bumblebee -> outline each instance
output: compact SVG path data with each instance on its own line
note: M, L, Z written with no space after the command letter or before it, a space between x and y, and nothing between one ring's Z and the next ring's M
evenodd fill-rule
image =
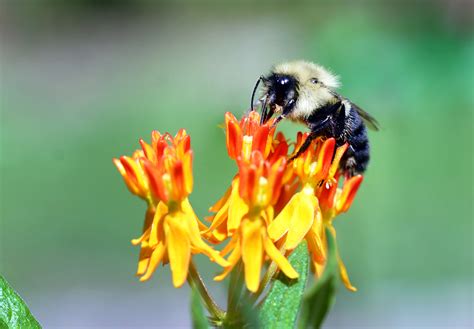
M275 66L267 76L260 76L254 88L251 101L251 110L254 110L254 97L258 89L259 83L263 82L263 91L260 99L261 107L261 122L265 123L275 115L274 126L285 118L305 124L310 129L310 134L292 158L293 159L304 153L316 137L335 138L338 147L348 142L349 146L340 163L341 170L349 177L362 173L366 170L370 156L370 150L366 127L379 131L379 124L372 116L346 98L334 91L340 86L337 76L321 66L313 63L302 61L286 62Z

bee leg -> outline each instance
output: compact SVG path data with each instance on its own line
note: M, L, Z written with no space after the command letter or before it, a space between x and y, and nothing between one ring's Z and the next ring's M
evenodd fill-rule
M286 116L283 114L282 114L278 116L275 120L272 125L272 128L276 126L281 120L285 119Z
M294 99L290 99L286 104L283 109L282 114L279 115L276 119L272 125L272 128L276 126L279 122L287 117L292 111L295 105L295 101ZM272 113L274 112L274 108L272 108Z
M354 176L356 173L357 161L356 161L354 148L350 145L346 152L346 156L343 159L342 167L345 173L346 177L346 178L350 178Z
M294 156L290 157L289 161L292 161L297 158L308 149L312 142L317 136L315 133L310 133L302 145L299 149Z

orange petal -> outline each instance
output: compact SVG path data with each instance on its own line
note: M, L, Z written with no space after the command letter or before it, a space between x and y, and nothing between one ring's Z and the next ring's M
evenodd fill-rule
M157 160L156 155L152 147L148 144L142 139L140 139L139 142L141 146L145 156L148 159L153 163L156 163Z
M145 159L142 162L144 170L148 178L150 184L150 188L155 198L162 200L167 202L169 197L168 192L164 185L162 177L162 170L159 165L155 167L149 160Z
M325 177L327 174L331 166L331 161L333 158L334 151L336 143L334 138L330 138L326 140L322 146L318 156L317 167L316 172L319 177Z
M263 154L264 154L267 147L267 141L269 136L270 128L268 125L263 125L257 129L253 137L252 146L252 151L258 150L259 151Z
M255 292L258 290L260 279L260 275L263 259L262 227L262 223L260 219L255 220L246 220L242 222L241 232L242 236L242 258L245 269L245 279L247 287L251 292Z
M233 114L229 112L225 113L226 131L226 142L228 153L230 158L235 159L240 155L241 151L243 134L238 122Z
M180 212L176 212L165 217L164 227L168 249L167 247L172 274L173 284L176 288L182 286L186 280L187 276L191 253L191 245L185 222L186 218L184 214Z
M264 248L266 253L277 265L287 277L291 279L295 279L299 277L298 273L294 269L289 262L280 252L274 245L270 239L266 238L264 240Z
M337 202L336 209L338 213L346 212L350 207L354 199L358 189L363 179L363 175L358 175L351 178L344 183L343 189L340 197Z
M348 143L345 143L345 144L337 148L334 158L332 161L331 167L330 167L328 175L328 180L333 178L335 175L339 167L339 164L341 159L348 147Z

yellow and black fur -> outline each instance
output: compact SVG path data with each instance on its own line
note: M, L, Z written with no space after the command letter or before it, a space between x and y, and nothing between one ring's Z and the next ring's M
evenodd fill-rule
M334 91L339 85L337 77L324 68L316 64L302 61L296 61L281 64L274 67L270 74L266 76L261 76L254 89L255 94L259 81L263 81L263 94L260 100L262 107L262 122L267 122L274 114L278 115L273 125L285 118L306 124L311 132L309 136L305 141L294 157L296 157L305 151L315 137L334 137L338 146L348 143L349 147L341 161L340 165L345 174L349 176L362 173L366 170L370 155L370 151L366 128L365 124L378 131L378 123L374 118L347 99ZM254 104L252 94L252 110Z

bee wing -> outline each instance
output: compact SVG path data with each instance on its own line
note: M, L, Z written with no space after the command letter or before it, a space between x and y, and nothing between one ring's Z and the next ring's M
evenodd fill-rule
M367 126L369 128L376 131L380 130L380 125L377 120L368 113L355 104L351 101L337 93L333 91L332 90L332 94L336 97L341 100L346 99L361 117L364 121L364 122Z
M377 120L368 113L353 103L351 101L351 104L357 112L362 118L367 126L368 127L373 130L377 131L380 130L380 125Z

